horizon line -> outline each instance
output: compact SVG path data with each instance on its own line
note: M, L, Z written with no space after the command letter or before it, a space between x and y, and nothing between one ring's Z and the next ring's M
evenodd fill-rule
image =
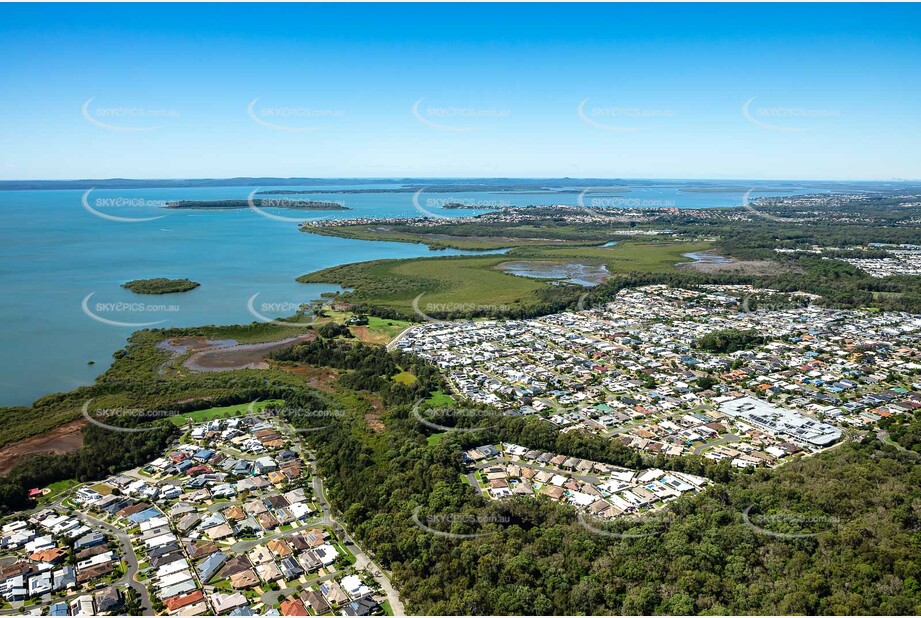
M728 182L741 181L776 182L829 182L836 183L859 182L900 183L921 182L921 178L857 178L853 179L839 178L752 178L738 177L728 178L706 177L640 176L459 176L419 175L353 176L335 175L337 176L208 176L186 177L129 177L119 176L95 178L30 178L0 179L0 185L7 183L46 182L100 182L123 181L137 182L154 181L160 182L175 181L266 180L392 180L563 180L596 180L627 181L632 180L655 181L709 181Z

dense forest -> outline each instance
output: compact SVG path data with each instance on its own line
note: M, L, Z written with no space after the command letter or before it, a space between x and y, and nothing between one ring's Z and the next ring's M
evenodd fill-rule
M370 391L379 394L384 405L410 404L427 397L430 392L443 386L443 381L437 369L417 356L388 350L384 347L350 342L343 339L330 339L324 338L273 353L272 358L277 361L291 363L301 363L350 370L339 378L342 387L362 391ZM415 383L407 384L394 381L390 378L404 370L415 376Z
M695 347L699 349L715 353L728 353L755 348L765 343L765 337L757 335L754 331L749 330L727 329L708 333L696 340Z
M173 279L160 277L156 278L143 279L128 281L121 286L137 294L165 294L185 292L199 287L200 283L192 281L187 278Z
M907 455L868 436L815 457L797 459L774 471L726 473L716 486L697 496L687 496L672 504L670 517L622 524L612 529L650 535L642 538L612 539L581 526L573 508L540 498L518 498L497 502L485 500L462 480L461 449L470 445L453 434L431 446L406 409L394 409L387 419L386 432L372 432L357 414L326 435L313 437L331 500L360 539L392 573L410 612L429 614L770 614L917 614L921 607L921 468ZM600 445L597 453L587 452L579 439L541 429L539 422L521 421L516 437L522 445L549 448L569 455L607 457ZM475 538L451 539L431 534L416 524L413 517L437 521L444 532L482 535ZM747 509L762 530L815 535L792 539L778 538L758 531L742 517ZM496 435L477 437L486 443Z

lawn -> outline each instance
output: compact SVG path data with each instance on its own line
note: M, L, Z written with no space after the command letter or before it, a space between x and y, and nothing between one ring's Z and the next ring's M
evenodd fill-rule
M276 399L255 402L254 404L239 404L231 406L217 407L191 412L175 415L167 418L169 421L176 425L181 427L188 423L188 419L191 418L193 422L198 423L221 418L227 418L249 414L250 406L256 411L261 411L271 404L276 406L284 404L283 400Z
M91 486L93 490L104 496L112 493L113 489L111 486L104 483L101 483Z
M80 482L74 479L67 479L53 483L47 486L48 493L42 496L39 500L40 503L45 503L55 498L62 493L80 484Z
M380 333L387 336L389 340L392 339L412 324L408 321L393 319L387 319L371 316L369 319L368 330L374 333Z
M385 345L413 323L405 320L381 318L374 316L368 316L368 324L360 326L350 326L351 333L362 342ZM336 311L326 308L325 312L326 318L321 318L316 321L318 326L331 320L340 324L347 324L349 319L355 316L355 313L347 311Z
M454 397L440 390L438 390L433 392L430 398L425 402L433 406L449 406L455 403Z
M337 551L341 555L345 557L347 564L351 565L356 562L356 558L352 552L346 547L342 544L338 542L334 542L332 545Z

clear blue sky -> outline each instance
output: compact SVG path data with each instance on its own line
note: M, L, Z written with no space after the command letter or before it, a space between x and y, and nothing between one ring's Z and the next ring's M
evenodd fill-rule
M921 178L921 5L292 5L57 5L0 5L0 179L229 177L234 176L466 176L859 179Z

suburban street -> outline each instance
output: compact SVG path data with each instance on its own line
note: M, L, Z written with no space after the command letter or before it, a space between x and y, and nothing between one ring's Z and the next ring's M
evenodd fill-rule
M364 570L371 574L386 595L392 611L394 615L399 616L405 615L405 610L398 593L390 581L389 574L373 561L368 555L354 540L343 525L334 518L331 506L326 495L322 477L318 473L315 459L312 453L306 450L301 439L293 440L292 448L304 461L310 461L313 486L313 492L316 503L320 506L324 516L318 523L331 525L337 530L356 559L355 565L356 570ZM284 427L294 435L299 435L291 425L285 423Z
M133 549L129 535L122 530L85 513L74 511L74 516L92 526L104 529L118 539L124 558L128 566L126 574L116 583L120 585L128 585L138 593L144 612L152 611L152 603L146 585L136 580L136 576L139 570L139 562ZM65 510L59 502L54 505L57 510Z

